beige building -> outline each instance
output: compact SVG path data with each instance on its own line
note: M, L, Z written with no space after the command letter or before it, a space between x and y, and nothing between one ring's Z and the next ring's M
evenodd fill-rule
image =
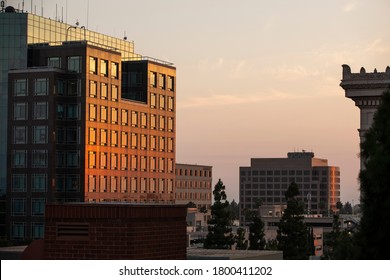
M285 204L285 192L290 184L293 180L299 187L300 194L299 197L305 204L307 212L311 214L326 213L336 209L336 204L340 199L340 167L328 166L328 160L314 157L314 153L302 151L304 152L289 152L287 158L252 158L250 167L240 167L239 175L240 187L239 198L240 196L240 224L245 224L244 209L249 209L253 210L257 209L259 203L263 205L274 205Z
M176 204L187 204L191 202L195 203L198 209L204 207L208 210L210 209L212 202L212 166L199 165L193 164L184 164L176 163Z

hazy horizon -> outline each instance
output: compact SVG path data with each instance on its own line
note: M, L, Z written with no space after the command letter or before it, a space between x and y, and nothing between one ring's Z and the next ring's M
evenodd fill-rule
M343 89L339 86L342 75L342 64L349 64L353 72L359 72L362 66L370 73L376 68L378 72L383 72L390 63L390 35L388 31L390 2L385 0L370 1L366 0L294 1L255 1L203 0L137 1L65 0L43 1L43 16L66 21L71 25L78 21L89 29L121 38L125 36L130 40L134 40L136 53L173 62L177 68L177 119L176 162L182 163L213 165L213 185L221 178L227 188L228 200L238 200L239 166L250 166L250 158L263 157L286 157L288 152L302 150L313 151L316 157L328 159L329 165L341 167L341 200L357 203L359 195L357 178L359 170L359 110L350 99L345 98ZM41 16L41 1L24 1L24 10L34 11ZM22 1L14 0L6 3L20 8Z

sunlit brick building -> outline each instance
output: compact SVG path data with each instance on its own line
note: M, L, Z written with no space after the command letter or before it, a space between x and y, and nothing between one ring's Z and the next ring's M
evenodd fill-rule
M0 136L7 139L7 228L10 239L40 238L43 234L44 207L47 202L97 202L110 201L175 203L175 108L176 70L171 63L143 57L134 53L134 44L130 42L34 15L9 9L0 14L0 23L3 27L0 32L2 68L1 84L2 108L6 106L6 131Z

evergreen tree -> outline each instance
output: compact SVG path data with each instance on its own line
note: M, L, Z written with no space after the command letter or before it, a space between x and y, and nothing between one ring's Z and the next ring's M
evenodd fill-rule
M245 229L240 227L240 228L237 229L237 233L235 237L236 246L236 250L246 250L248 247L248 242L245 238Z
M283 255L284 259L307 259L309 254L309 249L308 234L309 232L304 221L304 204L295 197L299 195L298 185L294 182L292 182L287 190L285 195L287 203L287 208L285 209L279 224L277 232L278 249L283 251Z
M225 187L220 178L218 182L215 186L213 192L214 199L214 203L211 207L211 217L208 228L208 233L204 243L204 248L211 249L229 249L234 243L234 238L232 232L233 216L230 208L229 203L226 199Z
M264 229L264 223L259 216L260 215L253 215L251 221L249 225L249 229L250 233L249 234L249 250L264 250L265 248L266 243Z
M365 168L359 174L360 182L362 215L360 225L360 229L356 236L360 252L357 257L361 259L389 259L390 245L388 241L390 234L390 90L387 90L382 97L382 101L375 114L373 123L371 127L365 135L365 139L361 146L361 155Z

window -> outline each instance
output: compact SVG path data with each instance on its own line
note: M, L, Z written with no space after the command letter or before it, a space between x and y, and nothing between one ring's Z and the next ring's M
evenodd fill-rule
M67 131L66 136L67 140L65 141L69 144L78 144L80 143L79 132L80 132L79 128L75 127L68 127L66 131Z
M111 100L113 101L117 101L118 99L118 86L114 85L112 85L111 90Z
M80 152L78 151L67 151L67 167L74 168L75 168L79 167L80 163Z
M174 111L174 98L172 97L168 97L168 110L170 111Z
M118 70L119 66L118 63L112 62L111 63L111 77L117 79L118 79L118 75L119 69Z
M140 159L140 167L141 171L147 171L147 157L145 156L141 156Z
M137 169L137 156L135 155L131 155L131 164L130 162L131 166L131 170L133 171L136 171Z
M57 110L56 112L57 120L63 120L65 116L65 109L63 104L57 104Z
M92 145L96 144L96 128L90 127L89 130L89 144Z
M89 73L93 74L97 74L97 58L93 57L90 57L89 60Z
M108 76L108 62L107 60L103 60L103 58L100 62L100 74L103 76Z
M174 171L174 163L173 159L168 159L168 171L169 173L173 173Z
M174 130L174 119L170 117L168 117L167 126L168 126L168 130L169 132L173 132Z
M48 106L47 102L34 102L34 114L33 118L36 120L43 120L48 119Z
M164 95L160 95L159 98L159 107L160 109L165 110L165 97Z
M88 178L88 188L89 192L96 192L96 183L97 179L96 176L92 175L89 175Z
M104 129L101 129L100 132L100 145L105 146L107 145L107 135L108 131Z
M122 193L125 192L127 192L127 177L121 177L120 180L120 189Z
M141 193L146 193L146 191L147 179L145 178L141 178L141 183L140 181L141 187Z
M80 112L80 106L77 104L68 104L67 107L67 119L70 120L79 120Z
M68 88L67 95L70 96L80 96L81 94L81 80L69 80L68 83Z
M65 190L71 192L76 192L80 190L80 180L79 175L67 175L65 178Z
M123 132L122 130L121 135L121 147L126 148L128 147L128 134L127 132Z
M12 216L24 216L26 213L26 200L23 198L14 198L16 199L12 199Z
M35 83L34 94L37 95L47 95L48 93L48 79L46 78L41 78L39 79L35 79Z
M127 170L128 168L128 155L126 154L121 154L121 170Z
M150 181L150 191L151 193L155 193L156 191L156 180L155 178L151 178Z
M27 120L28 116L28 107L27 103L23 103L25 102L21 103L14 103L14 120Z
M131 114L131 124L133 127L137 127L138 125L138 113L134 111L132 111Z
M88 167L92 169L95 168L96 168L96 152L90 151L88 153Z
M107 122L107 107L105 106L101 106L100 109L101 113L100 111L100 121L103 122Z
M33 143L36 144L47 144L48 140L48 130L47 126L34 126L33 129Z
M164 172L165 170L165 159L163 158L159 158L159 172Z
M113 130L111 132L111 146L113 146L117 147L118 145L118 132Z
M118 154L114 153L111 153L111 169L116 170L114 169L118 169Z
M159 137L159 150L161 151L165 151L165 137Z
M89 107L89 120L92 121L96 121L97 117L97 105L93 104L90 104Z
M162 131L166 130L165 129L165 117L163 116L159 116L159 129Z
M141 139L141 149L145 150L146 148L147 150L147 135L143 134L142 133L140 137L141 137L140 141Z
M165 89L165 75L163 74L159 74L159 82L158 80L159 84L159 88L164 89Z
M32 238L35 239L42 239L44 236L44 224L42 223L33 223L32 226Z
M152 150L156 150L157 148L157 140L156 136L152 135L150 137L150 149Z
M102 152L100 155L100 168L103 169L107 169L107 153Z
M47 167L48 155L48 151L46 150L33 150L32 156L33 154L32 163L32 167L35 168L45 168Z
M66 153L63 151L57 151L56 154L56 167L59 168L65 168L66 166Z
M150 116L150 128L152 129L156 129L157 127L156 119L156 115L152 114Z
M66 82L63 80L57 80L55 91L55 93L61 96L63 96L64 95L66 91L65 92L66 86Z
M108 181L107 176L100 176L100 192L107 192L107 187Z
M173 76L169 76L168 74L167 85L168 90L173 91L174 91L174 78Z
M12 226L12 231L11 236L12 234L12 239L25 239L25 224L23 223L13 223Z
M61 57L48 57L47 60L47 65L51 67L61 68Z
M121 124L123 125L127 125L128 123L128 111L123 109L121 111Z
M12 167L15 168L25 168L27 165L27 151L25 150L15 150L13 151L12 162Z
M106 83L101 83L101 90L100 95L101 99L107 99L108 97L108 88Z
M132 177L130 181L130 190L132 193L136 193L137 191L137 178Z
M24 174L13 174L12 177L12 192L25 192L26 190L26 175Z
M174 150L174 142L173 138L168 138L167 145L168 152L173 152Z
M68 65L67 70L72 72L81 73L81 56L70 56L72 57L68 57Z
M44 215L45 205L45 199L43 198L33 198L31 201L32 215L35 216L40 216Z
M141 113L141 126L142 128L146 128L147 126L147 114L145 113Z
M131 133L131 148L137 148L137 134L135 133Z
M27 94L27 79L18 79L14 81L14 95L17 96L26 96Z
M118 123L118 109L116 108L111 108L111 123L116 124Z
M157 73L155 72L150 72L150 80L149 82L150 86L155 87L157 86L157 80L156 82Z
M97 95L97 83L96 81L92 81L91 79L89 86L89 96L92 97L96 97Z
M150 171L156 171L156 163L157 165L156 161L157 161L156 157L151 157L150 160Z
M152 93L151 92L150 99L150 107L152 108L156 108L157 98L156 94Z

